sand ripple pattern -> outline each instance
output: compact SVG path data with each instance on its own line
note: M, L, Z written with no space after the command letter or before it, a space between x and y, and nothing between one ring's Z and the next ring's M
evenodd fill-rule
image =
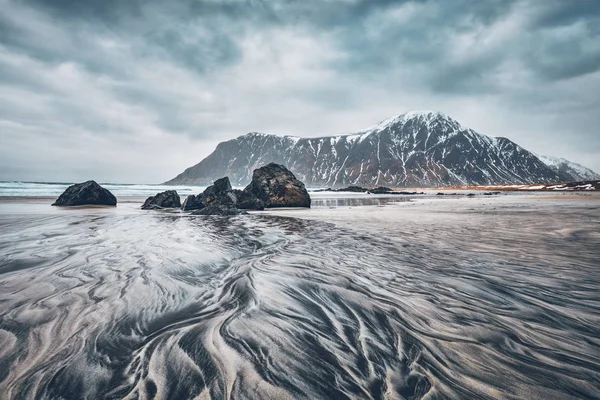
M465 226L458 215L446 214L416 223L380 229L352 229L331 223L279 216L195 217L156 213L135 215L77 213L45 216L2 216L0 235L0 391L6 399L185 399L228 399L232 398L301 399L443 399L600 398L600 247L598 210L570 209L568 213L548 215L507 211L499 218L472 215L470 221L482 220L480 232ZM493 230L484 224L494 220Z

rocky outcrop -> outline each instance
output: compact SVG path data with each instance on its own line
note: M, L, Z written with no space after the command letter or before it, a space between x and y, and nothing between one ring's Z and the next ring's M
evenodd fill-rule
M194 215L216 215L225 216L238 215L242 213L238 208L238 197L232 188L228 177L217 179L211 186L207 187L203 193L190 199L193 196L188 196L189 204L183 204L189 208L197 210L191 213Z
M177 208L181 207L180 198L178 194L175 190L170 190L163 192L159 193L154 196L148 197L144 203L141 208L144 209L156 209L173 208Z
M310 197L303 183L296 179L294 175L282 165L272 163L254 171L252 182L243 190L233 189L228 177L218 179L201 194L188 196L182 207L183 211L194 210L193 215L236 215L246 213L241 210L262 210L266 207L310 207Z
M375 194L398 195L421 195L425 194L424 192L408 191L401 191L393 190L387 187L381 186L374 188L370 188L358 186L350 186L345 188L335 189L331 188L315 190L315 192L343 192L360 193Z
M236 196L237 200L237 204L236 205L238 209L253 210L264 210L265 206L264 202L256 197L251 192L244 190L240 190L234 189L233 192Z
M205 206L218 205L222 205L230 207L235 207L237 202L237 198L232 189L228 177L224 177L217 180L213 185L206 188L202 195L202 201Z
M200 195L189 195L183 203L181 207L182 210L187 211L198 210L204 208L205 206L202 200L202 196Z
M223 193L232 191L232 187L230 181L228 177L224 177L219 179L218 179L214 182L212 186L214 191L216 192Z
M55 206L69 206L92 205L117 206L117 198L108 190L104 188L94 181L91 180L86 182L72 185L67 188L52 205Z
M346 187L337 189L330 188L315 190L318 192L332 191L335 192L349 192L364 193L368 191L368 189L364 187L358 186L350 186Z
M310 207L311 201L310 197L303 183L295 177L295 175L283 166L275 163L271 163L263 167L254 170L251 183L243 191L254 196L258 199L264 202L265 208L284 207Z
M368 191L373 194L383 194L392 193L393 191L393 190L387 187L383 186L380 186L369 190Z

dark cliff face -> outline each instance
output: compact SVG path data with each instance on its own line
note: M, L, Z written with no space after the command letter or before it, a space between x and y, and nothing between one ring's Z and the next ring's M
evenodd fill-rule
M475 184L500 184L553 182L559 180L558 174L533 154L505 138L492 138L463 127L456 121L443 114L435 112L410 112L384 121L375 127L356 134L317 138L299 138L253 133L219 144L214 152L198 164L189 168L168 183L209 185L215 177L229 176L234 186L242 186L250 182L252 171L260 166L273 162L287 166L299 179L309 186L325 186L329 187L355 185L408 187L413 186L437 186Z

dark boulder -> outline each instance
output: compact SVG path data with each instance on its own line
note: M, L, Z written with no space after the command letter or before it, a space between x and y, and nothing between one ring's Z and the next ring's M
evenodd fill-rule
M141 208L144 209L152 209L175 208L181 208L180 198L178 194L175 190L169 190L167 191L158 193L154 196L148 197L144 203Z
M236 205L238 209L253 210L264 210L265 206L263 201L254 196L250 191L233 189L233 193L236 195L237 201Z
M296 178L293 173L283 166L275 163L271 163L263 167L254 170L251 183L243 191L250 193L263 202L265 207L310 207L311 201L310 197L303 183Z
M207 187L203 193L202 192L203 197L207 197L216 194L221 194L226 193L232 191L232 187L228 177L224 177L215 181L211 186Z
M236 215L245 214L245 212L241 211L234 206L230 206L221 204L212 204L203 208L203 209L192 212L192 215L209 215L228 216L232 216Z
M202 196L200 195L189 195L183 203L181 207L182 210L187 211L194 210L198 210L204 208L205 206L202 200Z
M237 202L237 198L233 191L227 192L211 192L208 194L202 193L202 201L204 204L206 206L214 204L230 205L234 206Z
M237 198L235 194L232 190L230 182L228 177L224 177L219 179L215 181L213 185L206 188L202 195L202 201L205 206L216 205L223 205L231 207L236 205L237 201Z
M230 181L228 177L224 177L214 181L213 185L216 192L225 192L232 191L232 187Z
M102 187L95 181L91 180L86 182L72 185L65 190L52 205L55 206L68 206L91 205L95 205L116 206L117 200L115 196L108 190Z

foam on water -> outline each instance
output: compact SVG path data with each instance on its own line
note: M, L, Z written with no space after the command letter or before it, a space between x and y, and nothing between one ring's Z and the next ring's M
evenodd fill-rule
M177 190L180 196L184 196L201 193L206 187L192 186L174 186L145 184L123 184L101 183L102 186L109 190L117 197L129 196L144 197L152 196L159 192L167 190ZM69 186L74 183L66 183L20 182L0 182L0 197L16 196L23 197L46 196L59 196Z

